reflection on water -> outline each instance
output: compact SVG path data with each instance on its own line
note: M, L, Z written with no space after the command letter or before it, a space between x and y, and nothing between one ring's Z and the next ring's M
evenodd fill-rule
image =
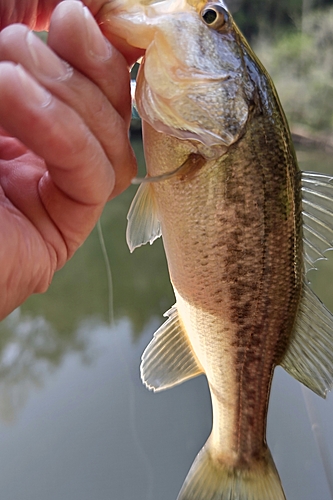
M155 330L163 320L162 315L174 302L160 241L129 254L125 241L126 213L133 195L134 187L109 204L102 218L102 226L113 276L115 322L111 328L108 323L108 290L105 266L96 230L63 270L58 273L47 294L32 297L0 325L0 468L2 500L92 500L172 500L176 498L187 471L210 431L211 420L209 396L205 378L200 377L164 393L152 394L142 386L139 376L140 356ZM329 499L328 486L311 426L318 423L328 445L332 447L332 426L333 398L323 401L308 392L308 397L317 422L310 422L300 384L278 368L274 382L269 417L268 440L283 481L288 500ZM319 264L325 272L311 274L313 285L327 305L333 309L333 259ZM330 172L330 158L314 151L299 151L302 168Z

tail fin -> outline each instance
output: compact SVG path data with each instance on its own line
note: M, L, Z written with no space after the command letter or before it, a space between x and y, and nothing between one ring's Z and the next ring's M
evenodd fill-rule
M240 468L225 465L216 460L214 460L209 451L209 440L197 456L187 476L180 492L177 500L286 500L282 487L279 476L269 450L266 451L266 456L259 461L254 463L252 467Z

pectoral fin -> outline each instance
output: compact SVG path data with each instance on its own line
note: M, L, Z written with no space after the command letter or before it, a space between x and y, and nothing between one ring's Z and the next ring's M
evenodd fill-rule
M161 236L161 230L159 221L157 215L156 205L153 192L153 187L149 184L141 184L136 193L131 205L127 216L128 222L126 234L126 240L131 253L136 248L149 242L151 244L159 237Z
M165 315L169 317L166 322L156 331L152 340L147 347L142 356L141 371L141 377L144 384L150 389L154 391L160 391L181 383L186 380L200 375L203 371L196 358L188 339L186 332L184 331L178 316L177 308L174 306Z
M327 393L333 387L333 316L305 282L302 299L301 301L293 335L288 349L280 365L290 374L321 397L325 398Z

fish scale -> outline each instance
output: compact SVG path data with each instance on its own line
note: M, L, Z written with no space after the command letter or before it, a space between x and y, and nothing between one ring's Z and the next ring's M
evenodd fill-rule
M269 392L274 364L285 350L296 314L301 290L301 259L295 272L295 254L301 254L301 234L295 235L295 212L300 219L300 205L290 210L288 204L297 204L295 193L300 187L297 165L292 153L282 150L285 142L281 140L281 152L274 157L278 168L274 168L269 154L258 158L258 149L248 135L255 136L263 125L256 127L252 123L239 144L220 160L207 162L190 181L175 178L151 185L152 194L157 204L156 209L161 226L171 279L175 290L178 311L194 351L207 377L211 391L214 418L211 441L215 456L230 466L245 466L266 457L266 418ZM157 157L151 153L148 173L152 176L169 171L178 156L176 139L169 138L168 153L162 169ZM165 137L144 124L147 150L159 152L165 145ZM290 167L289 180L285 167L285 157L294 159ZM295 184L293 189L281 204L282 194L288 190L288 183ZM211 348L207 349L207 331Z

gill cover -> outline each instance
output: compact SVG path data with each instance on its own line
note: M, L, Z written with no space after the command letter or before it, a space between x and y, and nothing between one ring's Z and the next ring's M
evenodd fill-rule
M243 62L231 20L222 32L209 27L200 18L201 14L193 9L186 12L165 14L157 19L158 24L153 41L148 48L138 76L136 100L139 112L143 120L147 121L155 130L183 139L197 140L209 147L216 145L229 146L238 139L248 118L248 97L245 93L243 83L247 76L244 72Z
M142 119L146 121L156 130L179 138L198 141L208 147L219 145L228 147L240 137L247 121L254 88L248 75L239 38L239 33L225 5L221 0L207 3L182 0L168 0L152 2L135 2L131 0L116 0L114 9L106 19L111 24L108 28L134 46L147 49L137 79L136 105Z

